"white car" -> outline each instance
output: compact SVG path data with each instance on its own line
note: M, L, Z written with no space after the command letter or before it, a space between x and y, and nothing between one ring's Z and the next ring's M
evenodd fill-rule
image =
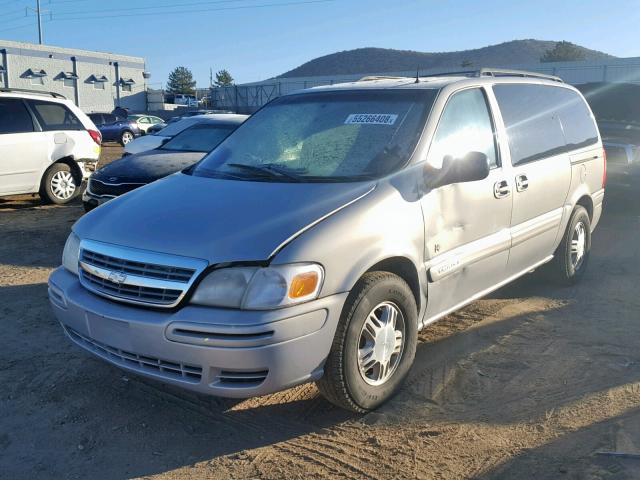
M163 119L159 117L151 115L134 114L132 115L128 115L127 119L136 121L138 127L143 134L143 135L147 134L148 129L153 126L159 124L164 123Z
M237 119L244 120L249 117L245 115L225 114L208 114L204 115L199 115L185 118L176 122L171 123L156 134L144 135L125 145L125 155L140 153L146 151L155 149L161 146L176 135L193 125L207 119L226 121L233 121Z
M39 193L43 201L59 204L64 204L76 197L82 183L96 168L100 154L101 134L91 120L76 106L62 95L54 93L2 88L0 92L0 196L34 193Z

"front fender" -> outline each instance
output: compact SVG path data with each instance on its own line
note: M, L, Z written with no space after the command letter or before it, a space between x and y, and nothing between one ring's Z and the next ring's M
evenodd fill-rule
M310 261L320 263L325 268L325 279L320 296L326 296L350 291L363 274L378 263L393 257L401 257L410 261L418 273L420 285L425 288L424 264L423 260L424 238L423 218L420 202L407 200L391 183L381 184L370 194L310 228L284 247L273 259L272 264L279 264Z

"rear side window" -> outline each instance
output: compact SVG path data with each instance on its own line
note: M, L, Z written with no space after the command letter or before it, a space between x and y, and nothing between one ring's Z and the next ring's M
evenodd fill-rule
M557 88L560 99L560 117L562 124L568 150L572 150L595 144L598 140L598 133L595 121L585 101L579 94L572 90L561 88Z
M61 104L34 100L29 100L29 104L42 128L43 131L70 130L84 130L84 127L78 118L65 106Z
M516 165L545 158L578 148L596 143L598 137L594 121L584 101L579 95L569 89L542 85L506 84L493 87L506 126L512 160L512 164Z
M117 121L117 117L115 115L111 114L103 114L104 122L105 124L109 124L114 123Z
M0 134L10 134L34 132L34 127L32 118L22 100L5 98L6 99L0 99Z
M449 156L456 158L460 158L473 151L484 153L487 157L490 168L498 166L493 125L484 94L481 90L476 88L456 93L449 99L439 121L432 145L429 152L428 160L430 164L438 168L442 165L444 157Z

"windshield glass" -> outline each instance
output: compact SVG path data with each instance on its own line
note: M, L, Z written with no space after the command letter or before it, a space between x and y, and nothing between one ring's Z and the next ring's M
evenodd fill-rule
M164 128L160 134L161 136L172 137L178 134L183 131L187 128L199 122L199 119L195 118L186 118L188 119L183 119L170 123Z
M406 89L316 93L283 97L274 101L258 112L193 169L192 174L202 176L250 177L262 180L279 181L349 181L383 176L399 168L407 162L421 134L423 126L437 92L432 89Z
M160 148L164 150L179 151L185 151L208 152L212 150L234 130L234 127L229 125L205 124L197 124L183 131L174 137Z

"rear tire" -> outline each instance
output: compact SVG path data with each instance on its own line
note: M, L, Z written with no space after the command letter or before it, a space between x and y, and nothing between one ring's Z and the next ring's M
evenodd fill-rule
M578 205L573 211L562 240L555 254L554 259L550 264L549 273L553 279L559 283L567 286L576 284L580 281L586 270L590 254L591 244L591 228L589 215L584 207Z
M52 203L62 205L72 201L77 195L80 189L69 165L62 163L56 163L48 169L43 177L40 192L41 199L45 203Z
M388 400L398 391L407 375L415 357L417 338L417 310L415 298L408 284L397 275L387 272L372 272L364 275L351 292L344 306L331 349L324 367L324 375L316 384L325 398L339 407L362 413L375 409Z

